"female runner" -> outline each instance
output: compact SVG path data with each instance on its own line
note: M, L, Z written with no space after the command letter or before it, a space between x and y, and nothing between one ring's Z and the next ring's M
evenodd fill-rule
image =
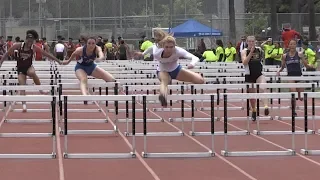
M304 54L302 52L298 52L296 46L297 48L297 41L293 39L289 41L288 49L289 48L288 52L282 56L282 61L281 68L278 70L277 75L280 75L280 71L281 73L286 66L287 70L287 76L298 77L302 76L302 70L301 63L299 62L303 61L302 62L306 68L312 68L312 66L310 66L305 58ZM298 92L298 98L301 102L303 99L301 96L301 92L304 90L300 88L290 88L290 92ZM290 79L289 83L295 83L299 81L291 80Z
M78 47L72 54L70 58L67 60L63 61L63 65L67 65L68 64L74 59L78 56L82 58L81 59L77 61L77 63L75 67L75 73L80 82L80 88L82 95L88 95L87 81L87 76L92 76L98 79L102 79L107 82L114 82L116 81L114 77L103 69L97 66L97 64L93 61L101 61L105 59L104 54L102 51L101 47L97 46L96 43L96 38L92 37L91 37L86 40L86 44L82 47Z
M18 79L19 85L26 85L26 82L27 76L31 77L36 85L41 85L39 78L37 75L33 66L33 61L34 53L39 52L50 59L54 60L60 64L61 64L61 61L59 60L51 54L47 52L41 48L35 45L34 45L36 41L39 37L38 33L34 30L28 30L26 33L26 41L21 43L15 43L4 55L1 59L0 62L0 67L5 59L7 59L9 54L14 54L14 56L17 61L17 65ZM25 102L22 102L23 109L24 113L27 110ZM25 91L20 91L20 95L25 95ZM40 90L40 93L44 94L44 92Z
M168 88L167 87L170 83L172 79L174 79L185 82L190 82L194 84L203 84L204 80L201 75L186 69L182 68L178 63L179 58L183 58L191 60L190 64L188 65L188 69L192 69L199 60L199 58L188 52L182 48L176 46L175 38L171 36L160 30L159 29L155 35L155 40L156 44L148 49L139 55L152 54L155 60L159 62L157 69L157 74L160 81L160 92L159 99L163 107L167 107L167 100L166 100Z
M262 74L263 68L262 62L263 58L263 52L261 48L255 46L256 42L256 40L254 36L248 36L247 39L247 45L249 46L241 51L241 56L242 62L245 68L245 82L248 83L266 83L266 80L264 75ZM252 120L255 121L257 116L256 109L256 99L250 99L250 102L252 110ZM266 116L269 115L269 111L267 99L263 99L264 106L265 108L264 113ZM255 93L257 89L253 88L248 88L249 93ZM260 92L264 92L263 88Z

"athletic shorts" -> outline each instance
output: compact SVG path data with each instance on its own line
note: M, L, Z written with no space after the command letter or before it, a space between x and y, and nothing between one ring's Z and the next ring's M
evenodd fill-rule
M94 63L93 63L89 65L82 65L78 63L77 63L75 67L75 71L78 71L76 70L81 69L85 71L87 75L88 75L90 76L96 67L97 65Z
M248 83L258 83L256 82L258 78L262 75L264 75L262 73L259 73L255 74L245 75L245 82Z
M172 78L170 79L176 79L176 77L177 77L179 73L182 68L181 64L180 66L179 64L176 69L170 72L168 72L170 77ZM159 72L161 72L157 70L156 72L158 77L159 76Z
M26 76L27 76L27 73L30 67L31 67L33 66L28 66L26 67L17 67L17 72L18 74L22 74Z
M300 71L295 71L291 72L287 72L287 76L294 77L301 77L302 76L302 72ZM295 83L301 82L299 81L295 81Z

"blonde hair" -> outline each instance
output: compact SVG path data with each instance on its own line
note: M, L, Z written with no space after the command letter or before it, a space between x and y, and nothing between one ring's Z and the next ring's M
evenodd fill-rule
M249 36L248 35L247 40L256 40L255 36Z
M173 33L170 33L170 34L160 29L155 29L154 32L154 36L158 38L156 38L157 43L156 41L158 47L163 48L165 43L174 43L172 44L176 45L176 41L174 37L173 38Z
M158 41L157 43L161 41L167 36L170 35L168 33L160 29L155 29L154 32L154 36L158 38L155 39Z

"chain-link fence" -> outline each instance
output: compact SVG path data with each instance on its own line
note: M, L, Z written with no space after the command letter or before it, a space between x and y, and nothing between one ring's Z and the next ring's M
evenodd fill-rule
M26 29L36 29L41 37L45 37L50 41L55 40L58 35L68 38L78 39L81 34L101 36L105 39L110 39L113 35L116 40L118 36L123 37L128 43L137 47L141 35L152 36L152 29L157 27L166 28L174 27L185 22L190 19L194 19L207 26L222 31L223 37L209 37L205 39L206 43L210 46L214 39L221 39L225 42L230 41L236 42L241 36L250 34L263 38L271 34L270 29L272 23L276 23L280 35L280 31L284 24L290 23L295 29L308 36L309 14L277 14L276 19L271 19L271 14L245 14L244 0L235 0L235 19L237 40L229 39L230 30L228 1L222 0L204 0L200 1L190 0L139 0L135 1L138 7L132 7L132 0L75 0L39 1L43 3L38 4L36 0L10 0L11 6L7 0L0 8L0 35L18 37L24 38ZM186 40L191 44L195 44L196 38L185 38L178 41L182 46L186 46ZM317 32L319 33L320 21L316 21ZM20 6L30 7L22 9L26 12L20 12ZM316 19L319 19L320 14L316 14Z

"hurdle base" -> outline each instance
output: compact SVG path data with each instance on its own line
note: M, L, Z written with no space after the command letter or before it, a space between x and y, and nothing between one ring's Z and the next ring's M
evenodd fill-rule
M301 151L301 154L306 155L320 155L320 150L311 150L301 149L300 153Z
M56 158L56 154L54 153L50 153L52 154L0 154L0 159L54 159Z
M263 131L253 130L253 134L258 135L291 135L294 133L291 131ZM306 133L303 131L295 131L294 134L298 135L302 135ZM313 130L308 130L307 134L315 134L315 131Z
M142 157L145 158L199 158L214 157L215 155L215 153L211 151L207 152L182 152L164 153L150 153L142 152Z
M276 117L275 118L275 119L280 120L290 120L291 122L292 118L293 117L284 117L278 116ZM295 117L295 120L304 120L304 117Z
M126 109L118 109L118 112L121 113L126 112ZM108 109L108 112L113 113L115 113L115 109ZM143 109L135 109L135 112L143 112ZM131 113L132 113L132 109L128 109L128 112ZM146 111L148 112L149 110L147 107Z
M193 121L196 122L207 122L211 121L211 118L193 118ZM182 118L169 118L169 121L172 122L182 122ZM183 118L183 122L192 122L192 118ZM215 117L215 121L217 121L220 119L216 118Z
M264 156L291 156L295 155L295 151L290 149L285 150L287 151L228 151L222 150L221 153L222 156L231 157L247 157Z
M108 123L108 119L68 119L68 123ZM64 120L60 121L63 122L64 122Z
M146 136L149 137L169 137L184 136L184 132L178 131L180 132L147 132ZM144 136L144 133L135 133L135 136L141 137ZM126 135L124 136L133 136L132 133L127 132L123 133Z
M128 153L64 153L63 155L64 159L123 159L136 158L136 154L132 152Z
M230 110L231 111L242 110L246 109L243 107L228 107L228 112ZM209 107L202 107L198 109L201 111L211 111L211 108ZM219 108L217 107L213 109L218 110L222 110L222 109L220 106Z
M78 112L83 113L91 113L102 112L102 110L100 109L68 109L67 111L72 113L73 112L77 113L75 112L80 113Z
M153 108L152 111L157 112L162 112L160 111L165 112L180 112L181 110L181 108ZM190 112L192 108L184 108L185 113L186 112ZM194 111L197 111L197 108L194 108Z
M109 135L116 134L117 130L115 129L113 130L68 130L68 135ZM64 134L64 130L60 130L60 134Z
M228 130L227 135L234 136L249 135L250 135L250 132L245 130L243 131L229 131ZM212 134L210 133L212 132L194 132L190 131L189 134L189 135L194 136L211 136ZM213 135L216 136L221 136L226 134L222 131L215 131Z
M41 138L52 137L52 133L0 133L0 137L7 138Z
M148 119L146 120L148 124L149 123L164 122L164 119L160 118L162 119ZM125 122L132 123L132 119L118 119L117 122L122 123L127 123ZM135 122L138 123L143 123L143 119L135 119Z
M51 112L51 109L27 109L25 110L21 109L12 109L11 112L25 113L30 112L36 113L47 112Z
M3 121L6 123L52 123L52 120L50 119L7 119Z

